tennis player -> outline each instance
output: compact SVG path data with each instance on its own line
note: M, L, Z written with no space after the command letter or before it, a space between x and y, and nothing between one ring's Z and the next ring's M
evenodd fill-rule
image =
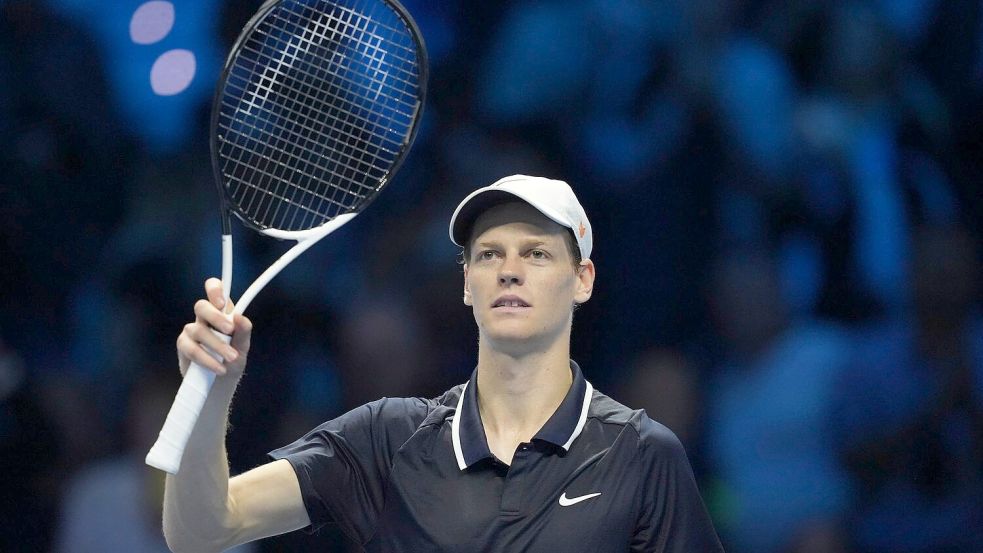
M593 237L588 217L569 186L561 181L515 174L474 192L463 200L450 220L450 239L463 248L463 302L472 308L479 335L478 364L470 379L434 399L389 397L363 406L319 426L295 442L270 453L271 462L230 479L224 444L228 410L248 354L251 323L239 315L231 322L224 318L220 280L206 281L207 299L195 304L196 322L187 325L176 342L182 372L193 359L219 375L186 451L179 475L167 477L164 505L164 533L173 551L219 551L239 543L303 528L314 529L334 523L367 551L392 552L711 552L722 551L681 444L670 430L593 389L569 354L573 309L591 297L596 268L590 259ZM233 336L228 347L212 333L212 328ZM220 353L225 362L215 361L204 348Z

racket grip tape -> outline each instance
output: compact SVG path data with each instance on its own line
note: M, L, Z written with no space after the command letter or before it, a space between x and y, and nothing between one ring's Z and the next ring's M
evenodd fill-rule
M145 459L146 464L172 474L178 474L184 451L203 408L215 379L216 374L192 361L187 371L155 444L151 448ZM216 332L226 343L232 341L230 336ZM222 361L221 355L209 351L217 360Z

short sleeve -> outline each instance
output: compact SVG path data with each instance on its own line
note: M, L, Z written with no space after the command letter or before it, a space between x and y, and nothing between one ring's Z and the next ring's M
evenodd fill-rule
M385 493L394 456L398 450L414 433L427 414L427 404L423 399L386 398L357 408L312 430L297 441L268 453L273 460L286 459L295 470L314 532L326 523L337 523L343 532L362 545L371 537L385 500Z
M723 552L722 548L701 496L683 446L675 435L667 428L643 415L639 428L639 463L642 471L638 515L630 551L652 553Z

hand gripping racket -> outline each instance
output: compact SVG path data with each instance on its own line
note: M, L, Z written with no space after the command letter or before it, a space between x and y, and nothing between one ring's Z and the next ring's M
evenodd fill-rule
M231 214L235 214L245 225L267 236L297 242L252 283L240 298L232 313L242 313L260 290L288 264L308 248L355 217L379 194L400 166L416 134L425 97L427 77L427 52L415 22L396 0L269 0L263 4L237 39L224 67L213 103L211 125L212 166L222 199L222 282L228 305L232 268ZM176 475L182 456L215 377L213 373L192 362L158 438L145 460L149 465Z

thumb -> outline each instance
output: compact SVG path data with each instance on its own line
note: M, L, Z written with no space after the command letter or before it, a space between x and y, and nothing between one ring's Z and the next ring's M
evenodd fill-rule
M235 314L233 318L234 328L230 345L241 355L247 354L250 346L252 326L251 321L243 315L239 314Z
M225 313L230 313L233 307L230 302L232 301L226 302L222 281L213 277L206 280L205 287L206 295L210 303Z

